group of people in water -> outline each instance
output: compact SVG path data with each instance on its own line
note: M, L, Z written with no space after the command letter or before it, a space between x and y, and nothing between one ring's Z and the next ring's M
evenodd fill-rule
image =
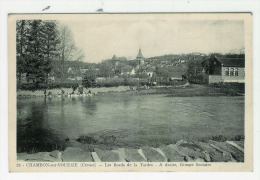
M82 90L84 90L82 85L79 86L77 87L78 86L73 86L72 88L72 92L70 93L66 93L65 95L65 91L62 89L61 88L60 93L57 94L57 96L66 96L70 97L77 96L92 96L94 95L91 91L90 89L87 93ZM53 95L51 91L48 92L48 94L46 88L44 91L44 96L47 97L52 97L54 94ZM75 91L78 89L78 92Z

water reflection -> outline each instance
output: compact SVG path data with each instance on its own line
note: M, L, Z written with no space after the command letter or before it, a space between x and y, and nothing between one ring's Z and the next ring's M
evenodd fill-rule
M29 152L49 150L53 150L55 145L56 147L60 142L60 141L55 135L55 134L49 126L46 120L46 114L48 106L46 106L46 100L42 101L44 102L33 102L24 109L20 106L18 104L17 108L19 111L18 110L17 129L17 152L25 152L23 151ZM23 113L28 115L30 116L25 117L25 119Z
M96 111L97 107L96 103L96 99L94 98L81 98L81 101L80 99L82 107L86 108L85 109L85 113L90 115L94 115Z

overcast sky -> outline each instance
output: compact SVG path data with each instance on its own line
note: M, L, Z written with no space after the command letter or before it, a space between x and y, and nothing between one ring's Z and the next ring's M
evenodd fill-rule
M104 18L101 16L97 18L86 18L83 20L63 20L61 22L69 26L74 36L76 45L84 51L85 57L84 61L89 62L99 62L102 60L112 58L113 55L120 56L124 56L128 58L135 58L138 52L138 49L141 48L144 56L147 57L157 56L167 54L173 54L197 52L205 53L207 54L212 52L227 53L240 53L244 48L244 26L243 21L217 20L175 20L173 17L169 18L158 18L154 19L150 18L146 18L139 16L129 16L126 18L117 18L113 16Z

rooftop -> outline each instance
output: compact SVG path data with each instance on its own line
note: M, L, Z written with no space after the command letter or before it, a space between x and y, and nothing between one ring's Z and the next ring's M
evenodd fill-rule
M245 67L245 58L229 58L219 57L215 57L217 60L221 62L224 67Z

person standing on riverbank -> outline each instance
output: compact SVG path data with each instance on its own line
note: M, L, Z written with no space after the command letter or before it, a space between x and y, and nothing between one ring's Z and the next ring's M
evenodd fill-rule
M77 88L78 88L78 84L73 86L72 87L73 92L70 94L74 94Z
M81 94L83 94L83 86L81 85L79 85L78 89L78 93Z
M47 92L45 88L44 93L44 97L48 96L47 95Z

